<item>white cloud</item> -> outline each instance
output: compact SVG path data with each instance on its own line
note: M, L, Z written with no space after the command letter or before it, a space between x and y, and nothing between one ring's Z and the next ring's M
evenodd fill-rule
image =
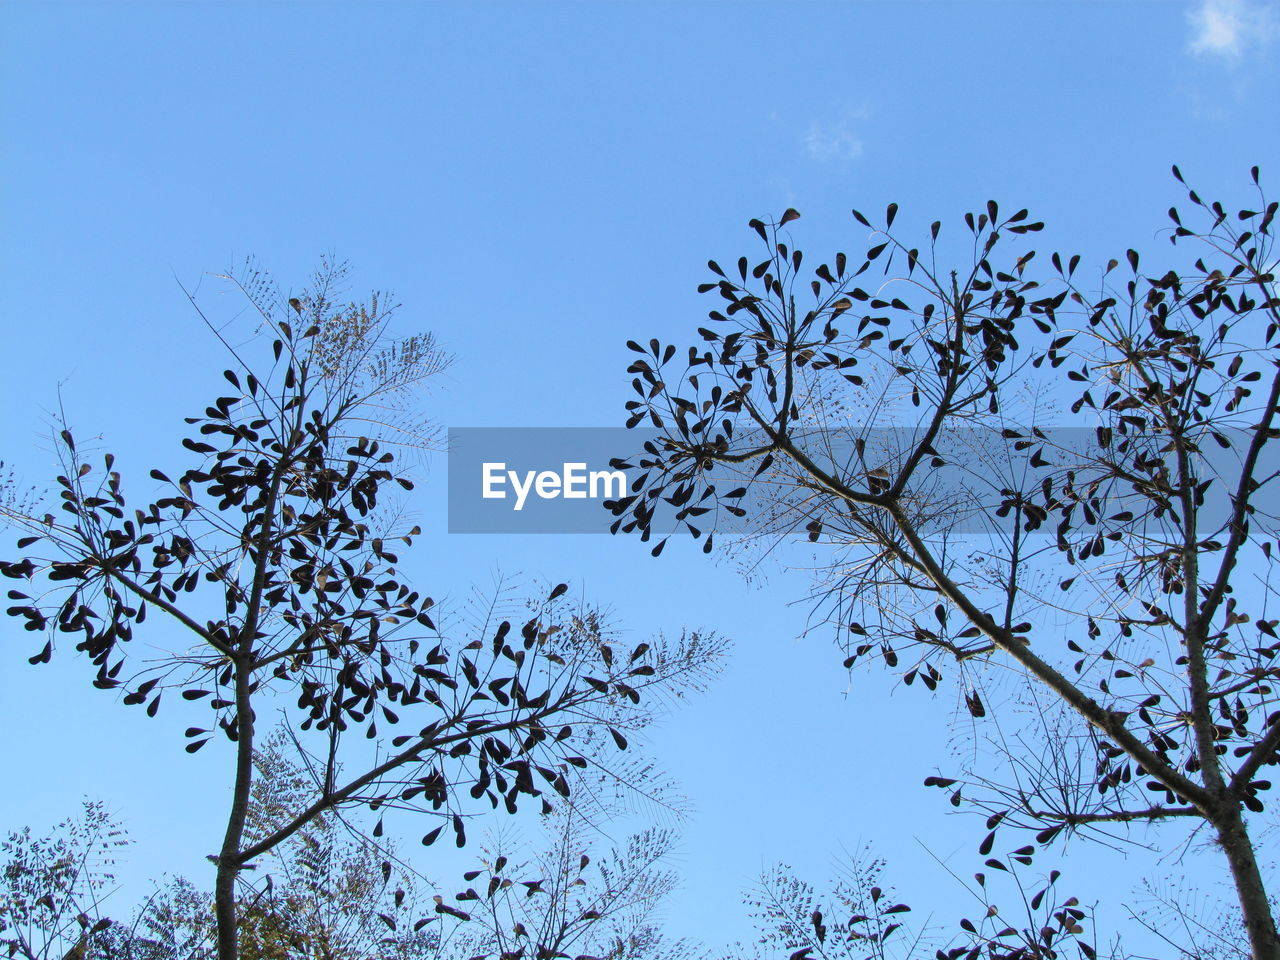
M864 108L848 111L836 120L825 122L813 122L804 136L804 149L810 157L821 162L855 159L862 155L865 146L857 131L858 121L866 120L870 112Z
M1277 31L1276 5L1258 0L1199 0L1198 5L1187 15L1193 32L1190 47L1193 53L1239 58L1248 47L1264 44L1273 38Z

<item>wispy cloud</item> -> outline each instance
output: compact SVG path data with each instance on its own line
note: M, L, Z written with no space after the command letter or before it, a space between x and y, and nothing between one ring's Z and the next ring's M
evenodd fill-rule
M1187 14L1192 29L1191 52L1204 55L1214 55L1233 59L1238 58L1250 47L1264 45L1277 35L1277 4L1263 0L1199 0L1198 5Z
M812 158L821 162L856 159L864 152L864 143L859 133L860 122L869 118L869 110L864 107L846 111L834 120L812 122L804 136L803 143L806 153Z

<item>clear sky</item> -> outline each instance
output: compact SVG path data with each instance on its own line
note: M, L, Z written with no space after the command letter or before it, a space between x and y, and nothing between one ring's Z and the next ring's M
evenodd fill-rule
M433 329L458 360L433 398L432 415L445 426L613 426L629 392L627 338L691 341L708 307L694 292L708 260L755 250L745 221L798 207L797 241L815 253L862 242L848 209L900 202L904 231L996 199L1048 221L1042 246L1110 257L1130 246L1154 248L1167 206L1183 199L1167 171L1175 161L1206 195L1242 196L1250 164L1277 183L1280 5L1262 0L1103 2L299 3L8 3L0 7L0 278L3 300L0 455L32 483L52 475L47 423L59 397L76 429L120 454L126 471L179 462L180 417L202 410L224 364L174 279L217 298L216 273L253 254L287 286L300 286L319 255L332 251L356 266L354 289L393 289L406 327ZM930 857L971 874L982 824L959 816L919 781L947 763L953 692L896 691L878 674L843 675L828 634L804 632L806 576L774 563L751 583L687 545L654 559L625 537L446 535L442 462L434 461L413 509L427 530L407 568L429 593L456 598L500 572L575 584L632 636L701 626L735 638L736 655L707 695L672 713L650 744L693 802L678 863L686 888L667 911L672 930L714 943L752 936L738 895L764 865L783 859L821 882L860 842L872 840L913 900L934 902L941 920L970 907ZM198 876L219 834L226 749L186 756L178 717L153 722L87 686L88 671L63 650L50 667L30 668L31 637L0 623L0 767L12 776L0 802L0 828L50 825L87 796L106 800L138 841L122 874L132 891L167 869ZM1074 889L1107 893L1112 921L1146 861L1102 855L1072 862Z

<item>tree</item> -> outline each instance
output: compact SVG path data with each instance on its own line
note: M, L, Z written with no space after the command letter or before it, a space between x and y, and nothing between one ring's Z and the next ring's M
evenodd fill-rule
M1280 760L1273 510L1280 387L1274 202L1264 197L1254 168L1255 202L1236 212L1189 191L1195 221L1170 209L1173 258L1154 269L1142 269L1136 250L1086 274L1078 256L1053 255L1042 272L1025 238L1043 227L1022 210L1005 217L995 202L965 217L964 243L948 247L937 221L918 247L891 232L899 206L891 203L873 232L864 257L851 260L841 252L806 275L785 230L800 214L790 209L775 223L750 222L765 248L756 264L742 257L732 273L711 262L714 279L698 288L724 298L698 348L631 343L637 399L628 403L629 426L650 422L661 434L635 462L634 495L615 502L616 528L654 534L670 522L707 538L732 523L756 535L797 533L830 552L823 609L840 630L849 666L869 658L932 690L951 666L969 712L1003 749L1003 769L926 780L982 808L991 818L984 856L1000 824L1034 830L1036 845L1135 823L1190 825L1208 833L1230 870L1251 955L1258 960L1280 958L1280 941L1249 821L1266 811L1264 769ZM996 669L1025 677L1042 736L998 737L1002 707L989 694Z
M249 960L300 960L306 958L353 960L376 956L389 960L428 960L439 956L437 928L415 924L427 911L424 887L406 868L393 843L353 828L338 810L318 815L263 857L252 872L240 874L237 885L240 956ZM108 960L197 960L217 956L215 910L211 895L179 876L142 905L132 930L117 937L101 954ZM304 767L290 759L291 737L280 729L258 747L246 831L251 842L276 832L308 798L312 785Z
M550 841L530 859L523 844L500 837L483 861L483 868L464 875L470 886L465 897L477 903L471 926L459 932L462 956L500 959L574 957L578 960L682 960L694 953L694 945L685 940L670 941L655 921L655 911L677 886L676 874L662 866L677 839L670 829L649 828L628 837L623 845L600 852L588 839L599 828L595 818L570 802L546 818ZM536 877L534 881L518 880L521 875Z
M1063 945L1074 940L1082 955L1091 959L1099 954L1083 928L1088 916L1075 897L1060 897L1056 886L1060 874L1054 870L1038 889L1026 889L1014 874L1015 910L1003 911L991 895L986 874L978 873L968 892L980 907L975 920L961 918L954 933L926 925L885 881L886 863L865 849L849 861L843 877L824 894L780 863L764 873L746 899L760 932L757 948L749 953L740 945L730 960L762 960L785 950L790 960L883 960L933 957L937 960L977 960L1037 960L1062 956Z
M225 343L236 365L224 374L232 389L195 418L183 445L196 462L175 477L153 469L164 495L131 512L110 453L97 466L79 450L67 425L59 433L61 513L39 517L8 511L27 533L18 543L20 558L0 564L0 573L18 582L9 613L50 638L30 662L48 662L57 636L68 636L98 669L93 683L156 716L167 690L209 705L210 724L186 729L190 753L219 733L232 744L231 802L217 863L214 894L219 960L239 956L237 877L254 862L331 811L355 805L416 810L441 821L422 838L428 845L449 828L461 847L472 802L515 812L520 798L568 795L570 769L590 763L579 748L590 729L609 730L618 748L627 747L623 731L646 722L639 700L645 689L695 681L718 651L718 641L696 635L615 653L596 614L567 600L564 583L524 606L520 624L493 615L457 632L436 629L432 600L401 581L396 540L408 546L419 530L396 530L387 490L413 489L390 448L421 448L423 432L414 425L413 391L445 366L445 358L429 334L391 340L384 300L342 305L334 299L344 269L324 263L306 292L286 298L257 270L238 283L272 340L266 363ZM315 773L306 796L261 837L248 832L261 710L266 703L285 703ZM134 632L157 614L183 629L192 646L144 663L129 652ZM385 738L378 732L403 720L417 731ZM349 740L359 730L375 749L354 749Z
M466 957L475 960L572 956L582 960L662 960L690 955L687 942L668 943L652 920L654 911L675 885L675 875L662 867L676 835L670 830L647 829L601 857L588 838L608 815L608 803L593 803L588 789L542 818L549 829L537 854L530 859L528 843L504 831L482 851L481 868L463 875L468 887L452 898L473 912L448 909L424 924L419 921L436 885L409 866L392 840L368 835L338 810L319 815L276 847L238 881L239 950L245 960L437 960ZM0 947L21 960L211 960L218 952L214 898L183 877L172 879L137 907L130 922L106 917L100 906L114 891L113 867L128 839L99 803L86 802L83 817L59 823L47 837L33 838L29 828L12 834L0 847L5 856L0 893ZM250 838L266 835L288 819L310 786L305 766L290 758L294 738L281 729L259 746L247 828ZM660 796L663 785L649 784Z
M631 838L624 849L611 851L595 867L586 835L586 814L566 801L544 818L552 828L545 848L529 863L527 846L502 838L482 851L481 867L463 875L467 887L452 898L462 908L437 915L428 926L417 922L437 885L408 866L393 843L358 830L336 811L321 815L281 844L239 883L240 955L248 960L437 960L441 958L598 957L610 960L656 960L685 953L665 953L662 935L648 921L655 907L674 885L674 875L660 867L675 838L670 831L648 830ZM216 955L214 913L211 898L180 877L144 906L131 932L121 934L99 954L107 960L195 960ZM308 791L305 767L290 759L290 738L280 730L260 749L248 820L251 837L275 830Z
M111 893L114 860L129 840L100 803L86 802L80 817L64 820L46 837L34 837L29 827L10 834L0 845L0 942L6 956L23 960L83 960L104 938L113 921L102 912L102 901Z

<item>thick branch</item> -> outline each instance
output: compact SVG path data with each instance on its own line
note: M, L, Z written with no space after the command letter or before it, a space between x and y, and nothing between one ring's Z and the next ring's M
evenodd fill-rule
M1273 379L1264 413L1255 431L1241 469L1240 480L1234 496L1230 523L1230 532L1217 576L1201 607L1198 622L1206 630L1227 589L1230 575L1235 566L1239 551L1246 539L1246 519L1250 497L1254 488L1254 475L1262 449L1269 437L1271 426L1280 403L1280 372Z
M447 736L422 738L412 745L338 789L328 792L295 817L290 823L240 852L237 863L240 867L275 847L322 813L341 804L357 792L396 768L415 760L425 751L438 749L460 741L484 737L530 725L563 709L566 704L558 703L525 717L458 732Z
M1030 815L1043 820L1053 820L1073 826L1098 823L1117 822L1149 821L1180 817L1203 817L1202 812L1195 807L1164 807L1158 806L1142 810L1123 810L1094 814L1081 814L1046 811L1035 811Z
M1207 814L1214 804L1208 793L1159 758L1126 728L1118 715L1104 708L1085 694L1052 666L1032 652L1024 640L996 623L989 615L979 609L961 588L943 571L898 506L893 504L888 509L914 553L915 558L941 590L995 645L1009 655L1091 724L1112 738L1154 778L1167 788Z
M179 608L145 587L100 558L95 557L103 571L141 599L164 611L176 619L223 655L229 658L234 656L233 650L205 627L198 623Z
M1280 719L1272 723L1263 738L1255 744L1242 765L1237 770L1230 780L1229 789L1235 794L1246 788L1260 768L1274 757L1280 746Z

